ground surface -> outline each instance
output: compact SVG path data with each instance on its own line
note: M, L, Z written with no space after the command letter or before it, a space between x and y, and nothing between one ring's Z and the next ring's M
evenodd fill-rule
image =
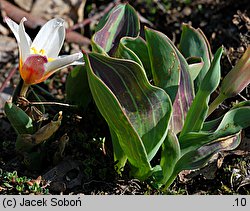
M114 1L88 1L84 7L76 0L65 1L31 0L25 2L21 0L9 1L11 5L6 6L6 1L0 0L1 6L0 35L0 130L1 134L0 151L0 194L28 194L32 193L41 194L76 194L80 193L85 194L249 194L250 168L249 145L250 130L243 131L243 140L241 146L234 151L216 155L207 167L193 172L182 172L171 187L168 192L162 192L151 187L145 182L143 183L129 177L126 171L122 177L115 174L113 168L113 157L110 137L107 125L98 112L93 102L84 110L71 109L59 106L46 107L51 115L51 119L59 110L63 110L63 119L62 126L47 146L49 150L41 156L41 163L29 164L15 152L16 134L3 113L3 106L5 101L12 94L14 87L19 83L19 74L17 70L18 58L18 51L15 39L2 19L6 15L18 22L22 16L26 16L32 23L26 27L31 37L35 35L44 21L56 17L62 17L67 21L69 32L61 53L68 54L82 49L89 50L89 40L96 24L105 11L114 5ZM128 2L139 12L143 24L156 29L164 33L177 44L180 37L182 23L190 23L195 28L200 27L207 37L211 45L213 54L222 44L225 48L225 54L222 59L222 78L233 67L250 43L249 35L250 23L250 6L248 0L238 1L234 0L208 1L201 0L187 1L158 1L136 0ZM53 98L59 102L63 102L65 98L65 83L70 67L57 73L43 84L41 86L51 94ZM62 157L55 162L52 158L60 143L60 139L64 134L68 135L69 140L65 146ZM233 102L249 99L249 90L247 87L239 96L226 101L220 109L225 109L231 106Z

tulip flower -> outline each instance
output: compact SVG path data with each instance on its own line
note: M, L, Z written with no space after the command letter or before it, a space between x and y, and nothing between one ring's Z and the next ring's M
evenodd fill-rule
M222 82L221 87L220 93L216 99L211 103L208 114L209 115L215 110L218 105L226 99L235 96L241 92L250 82L250 45L237 63L232 69L225 77Z
M65 37L65 31L64 20L60 18L55 18L51 20L44 24L33 41L32 43L31 39L25 31L24 24L27 18L23 17L19 25L12 20L6 16L5 21L12 31L17 41L19 49L19 68L20 74L24 82L20 95L23 97L25 97L27 90L30 85L36 84L44 81L54 73L59 70L70 65L76 65L81 63L82 54L81 52L70 55L58 56L63 44Z

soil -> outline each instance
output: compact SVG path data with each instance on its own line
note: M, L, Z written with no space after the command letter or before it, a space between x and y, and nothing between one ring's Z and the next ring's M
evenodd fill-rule
M24 5L21 0L7 1L16 9L16 14L12 15L4 5L6 1L0 0L1 8L0 33L0 130L1 134L0 153L0 194L30 194L31 191L27 182L21 191L16 187L21 184L16 178L25 178L30 182L36 182L40 188L35 194L113 194L117 195L172 194L249 194L250 156L249 157L250 129L243 130L243 142L235 151L217 154L206 167L193 171L186 171L182 172L166 193L153 188L147 181L143 182L130 178L126 168L122 176L115 174L111 140L108 127L92 100L88 108L78 109L58 105L45 107L48 114L47 124L59 111L63 110L63 119L60 129L54 135L52 139L45 143L43 147L47 149L45 153L40 153L43 149L37 149L38 156L37 163L28 163L29 157L21 156L16 152L15 147L17 135L9 123L3 111L4 103L12 94L20 79L17 66L18 62L18 51L16 41L3 20L4 16L9 15L13 19L20 19L23 14L32 16L33 24L27 25L27 32L31 37L35 35L45 20L60 16L66 20L69 28L65 43L62 50L62 54L67 54L80 50L78 49L90 50L90 39L95 26L106 10L118 1L87 1L85 7L81 7L80 1L43 1L47 7L39 7L39 1L30 0ZM165 0L161 1L134 0L129 2L139 13L142 24L158 30L164 33L177 45L180 38L182 23L189 23L195 28L200 28L208 38L213 54L223 44L225 52L222 58L222 79L236 63L246 49L250 42L250 5L248 0L237 1L233 0L198 0L190 1L186 0L170 1ZM46 99L51 99L65 103L65 83L72 66L62 70L51 77L44 83L38 85L48 92ZM239 95L224 102L214 115L231 107L234 102L250 99L248 86ZM59 148L64 134L69 139L64 146L63 155L55 160L53 156ZM15 172L15 180L9 181L10 175Z

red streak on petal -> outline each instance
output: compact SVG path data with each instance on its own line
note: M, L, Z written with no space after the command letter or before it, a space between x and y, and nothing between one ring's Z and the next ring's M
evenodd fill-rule
M43 77L45 70L44 64L48 62L47 58L44 56L38 55L34 54L36 55L30 55L23 64L21 68L20 67L20 72L21 76L26 84L35 84L41 82L41 78Z

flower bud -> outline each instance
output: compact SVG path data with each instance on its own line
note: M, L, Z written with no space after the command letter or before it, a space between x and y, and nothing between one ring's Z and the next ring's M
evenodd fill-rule
M247 49L236 65L234 67L226 76L223 80L222 82L221 89L222 94L227 98L230 97L232 97L238 94L249 84L250 80L250 47L247 48Z

